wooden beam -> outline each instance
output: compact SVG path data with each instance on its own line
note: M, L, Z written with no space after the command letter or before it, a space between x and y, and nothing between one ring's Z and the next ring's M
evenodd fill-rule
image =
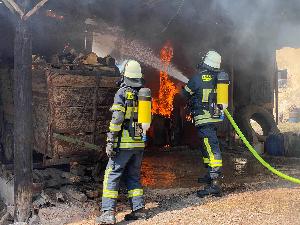
M28 222L32 208L33 185L32 176L32 147L33 134L32 111L32 40L31 31L29 25L30 24L20 18L17 23L14 47L14 128L14 175L15 207L14 218L15 222ZM24 9L28 8L30 2L26 0L22 0L21 4Z
M26 21L29 18L39 10L44 4L48 2L48 0L42 0L33 8L25 14L25 13L14 0L3 0L3 2L8 9L13 13L17 13L20 17L22 19Z
M75 138L68 136L56 133L53 133L53 137L60 140L70 143L82 146L82 147L94 150L101 152L102 151L100 146L90 143L83 141L77 138Z
M23 17L25 13L24 12L19 6L18 4L13 1L15 0L3 0L4 3L10 10L11 11L14 13L15 12L19 14L20 18L22 18Z
M15 13L15 11L11 5L9 4L7 0L3 0L4 5L13 13Z
M43 0L41 1L33 8L28 12L26 14L23 18L24 21L25 19L25 21L40 9L44 4L48 2L48 0Z

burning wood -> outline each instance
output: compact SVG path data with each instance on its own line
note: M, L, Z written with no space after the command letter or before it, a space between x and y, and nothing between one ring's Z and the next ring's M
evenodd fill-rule
M165 117L170 118L171 114L173 110L173 104L174 96L179 92L176 87L175 85L170 79L167 72L171 61L173 57L173 47L172 47L170 42L168 42L161 50L160 54L160 58L164 66L164 68L160 73L160 87L159 91L158 98L153 99L153 108L152 112L155 114L161 115Z

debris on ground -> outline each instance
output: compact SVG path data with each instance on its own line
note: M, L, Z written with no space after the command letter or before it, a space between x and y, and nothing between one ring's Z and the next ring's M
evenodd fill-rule
M198 169L202 167L196 163L199 153L189 150L188 155L186 151L168 152L163 152L156 154L149 152L145 154L143 169L143 183L147 185L145 189L146 207L149 211L150 216L149 220L134 221L130 223L134 225L171 224L197 224L201 225L224 224L232 225L239 224L278 224L282 225L295 224L300 224L300 193L300 189L295 185L282 180L272 175L261 167L246 154L224 154L224 159L227 163L224 167L225 178L222 187L224 191L224 196L220 198L212 197L201 199L196 196L196 191L203 187L197 183ZM39 209L39 215L43 225L57 225L61 224L76 225L93 225L95 217L100 214L99 210L101 198L100 185L92 199L87 185L85 190L75 189L80 197L83 192L87 197L84 202L67 195L65 203L56 202L55 206ZM273 158L268 158L269 162L276 165L278 169L296 177L300 177L299 159ZM129 223L124 221L124 215L131 212L126 196L126 192L121 189L117 209L117 220L120 225ZM175 168L174 164L179 165L177 160L181 161L180 168ZM233 166L239 165L243 161L243 168ZM75 187L69 186L71 190L71 196ZM153 162L156 166L149 170ZM234 174L234 179L229 174ZM232 162L226 160L231 158ZM190 167L191 163L194 167Z
M80 202L86 202L87 200L87 196L83 193L78 191L72 186L65 186L61 188L61 192L62 191L68 195L69 197L74 199Z

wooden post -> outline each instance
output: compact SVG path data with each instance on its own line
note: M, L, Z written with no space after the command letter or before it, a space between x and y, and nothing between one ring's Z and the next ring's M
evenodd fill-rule
M48 0L42 0L37 3L36 6L29 10L32 2L31 0L2 0L8 9L17 15L17 23L14 47L14 192L15 207L14 218L15 222L28 222L30 215L31 217L33 185L32 179L32 140L33 136L32 113L32 37L29 24L27 20L39 10Z
M14 180L15 202L15 214L14 216L15 222L27 222L30 216L32 207L32 139L33 135L32 116L32 41L31 32L28 23L22 19L18 19L15 37L14 56ZM28 8L30 1L26 0L19 0L20 6L24 9Z

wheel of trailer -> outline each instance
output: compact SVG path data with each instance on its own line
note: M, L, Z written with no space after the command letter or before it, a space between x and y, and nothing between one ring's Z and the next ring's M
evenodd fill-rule
M267 135L274 133L278 133L279 131L278 129L275 121L273 115L264 108L260 106L255 105L251 105L243 108L236 113L235 116L237 120L239 127L249 141L253 143L254 141L258 139L260 140L264 140ZM259 133L253 129L253 123L256 123L261 127L262 133Z

